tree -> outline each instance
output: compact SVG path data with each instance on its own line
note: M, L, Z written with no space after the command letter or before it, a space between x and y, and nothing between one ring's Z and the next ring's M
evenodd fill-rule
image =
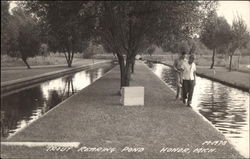
M48 49L49 49L47 44L43 43L40 45L39 52L39 54L43 56L44 57L45 57L49 54Z
M16 46L21 58L26 65L29 70L30 68L30 67L27 61L27 60L29 57L33 57L39 53L40 44L39 37L39 29L35 20L32 16L33 15L26 14L21 8L17 8L17 9L13 11L13 15L18 22L18 29L17 44Z
M150 46L147 50L148 53L151 57L154 52L155 50L155 47L154 46Z
M237 49L241 49L242 47L246 47L248 42L249 42L250 38L249 37L249 32L247 31L247 27L243 19L241 19L243 18L238 16L238 17L233 20L233 22L232 26L230 30L230 40L227 47L228 47L229 57L230 57L229 70L230 72L232 69L232 59L234 54Z
M196 41L193 39L188 39L188 41L189 49L188 54L195 54L197 47Z
M9 15L7 24L6 24L5 28L4 33L3 33L5 37L2 44L5 51L7 55L14 57L20 57L23 61L26 64L27 68L31 68L27 62L28 57L33 57L39 53L40 42L39 41L39 29L37 26L36 19L29 14L26 14L20 6L19 6L12 10L13 14L14 15Z
M89 2L81 1L76 1L72 2L68 1L31 1L24 4L25 7L28 12L31 12L37 16L43 25L43 32L44 36L47 36L49 47L52 51L56 51L61 52L65 55L65 57L68 67L72 66L73 59L76 52L81 52L85 49L86 45L84 45L84 41L87 41L90 37L93 26L94 19L88 17L80 16L79 12L84 4Z
M63 52L67 60L68 66L71 66L74 54L79 48L84 40L88 39L91 35L95 37L95 41L103 45L108 52L113 52L117 57L120 65L121 81L121 87L125 86L129 86L131 67L137 54L154 44L158 46L162 45L163 41L171 35L180 38L190 37L200 27L200 23L206 14L206 12L214 2L208 1L203 2L199 1L191 1L187 2L183 1L173 1L169 2L153 1L124 1L120 2L116 1L76 1L72 2L54 1L28 1L26 4L26 9L35 14L46 27L48 31L47 35L50 36L49 46L51 49Z
M1 54L7 54L7 45L9 36L8 35L9 30L8 25L10 17L9 10L8 12L9 8L9 2L7 1L1 1Z
M216 13L214 12L212 12L209 17L211 17L204 21L204 27L202 31L201 32L201 38L200 36L201 41L205 44L205 46L213 51L212 59L212 63L210 69L213 69L215 60L216 50L220 47L227 44L229 42L230 38L230 25L229 25L224 17L218 17Z
M117 55L120 67L121 83L121 87L125 86L129 86L130 76L130 69L136 54L153 44L161 46L164 40L170 35L174 35L177 37L187 37L192 34L200 26L195 24L199 22L203 11L200 7L206 2L192 1L187 2L183 1L173 1L169 2L165 1L121 1L104 1L100 2L89 2L87 6L83 6L82 15L91 14L92 12L96 19L96 26L97 40L105 46L109 50Z
M83 55L84 58L94 58L92 57L96 54L97 46L95 44L94 45L92 41L89 41L87 45L88 45L85 50L85 53Z
M192 38L188 38L184 40L177 39L166 42L163 47L164 51L166 52L170 51L172 53L177 53L186 52L188 54L194 54L196 50L196 45L197 45L194 39Z
M247 46L240 49L241 55L243 55L250 56L250 50L249 52L250 48L250 39L246 45ZM249 40L250 38L250 34L248 38Z

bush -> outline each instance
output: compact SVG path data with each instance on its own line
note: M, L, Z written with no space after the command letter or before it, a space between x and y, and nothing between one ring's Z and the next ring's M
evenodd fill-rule
M93 58L98 59L105 59L110 60L114 60L117 58L112 54L97 54L93 56L95 57Z

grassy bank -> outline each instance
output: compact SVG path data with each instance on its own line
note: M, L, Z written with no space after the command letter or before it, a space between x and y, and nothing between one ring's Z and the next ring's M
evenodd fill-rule
M37 56L32 58L28 58L28 60L27 60L31 67L33 66L44 65L58 65L63 64L67 65L67 64L66 60L64 56L60 56L53 54L50 55L45 57L43 56ZM1 58L1 67L9 67L22 66L26 66L23 61L19 58L16 58L10 57L6 55L2 55ZM74 63L75 62L82 60L82 58L75 57L74 59Z
M105 60L94 60L94 61L90 59L82 59L78 58L78 60L74 60L73 63L72 67L70 68L64 63L63 64L51 65L46 65L32 66L32 69L28 69L25 67L24 66L20 67L1 67L1 82L3 82L20 79L23 78L32 77L38 75L42 75L42 74L56 71L65 70L69 69L78 67L79 66L91 64L103 61Z
M28 58L28 62L32 68L32 66L49 65L63 65L63 64L67 65L66 58L65 60L64 54L55 53L51 53L47 56L37 56L32 58ZM1 55L1 67L11 67L26 66L23 61L19 58L16 58L5 55ZM85 60L101 59L99 60L114 60L115 58L116 57L112 54L97 54ZM83 55L84 54L77 53L74 55L74 59L73 62L75 63L80 62L84 60Z
M233 71L229 72L226 68L220 67L214 68L216 69L211 69L202 67L198 67L197 70L200 76L206 77L216 81L220 82L224 84L238 88L245 91L250 91L250 74L248 73L241 72L237 71Z

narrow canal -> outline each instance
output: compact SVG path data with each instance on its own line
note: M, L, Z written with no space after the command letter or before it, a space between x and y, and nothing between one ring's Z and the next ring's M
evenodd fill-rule
M75 93L76 93L92 83L114 67L112 64L105 64L98 68L94 68L67 75L62 77L47 81L35 86L21 91L16 93L1 96L1 138L4 139L13 135L22 129L42 116L48 111Z
M203 116L223 134L235 147L244 157L249 157L249 93L224 85L220 83L209 80L205 78L197 77L197 79L192 102L192 109ZM162 64L150 63L146 63L156 75L164 81L171 88L176 92L176 82L175 73L172 68L169 67Z

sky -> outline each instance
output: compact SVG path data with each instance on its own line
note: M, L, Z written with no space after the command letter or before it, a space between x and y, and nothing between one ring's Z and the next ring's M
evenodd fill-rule
M217 12L219 16L224 16L227 20L230 25L232 25L232 22L235 16L236 18L237 14L242 17L246 24L249 31L250 31L250 1L219 1L219 5L217 9ZM12 1L10 5L10 10L14 7L16 6L14 1Z
M232 20L233 22L234 17L237 17L237 14L242 17L246 24L249 32L250 30L250 1L219 1L219 5L217 11L218 15L220 16L224 16L227 20L230 25L232 25Z

